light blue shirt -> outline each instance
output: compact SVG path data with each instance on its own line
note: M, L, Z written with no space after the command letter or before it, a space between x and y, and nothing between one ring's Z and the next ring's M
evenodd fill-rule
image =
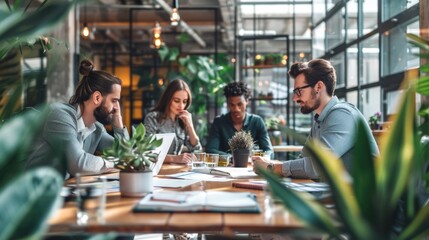
M357 128L357 124L359 119L366 122L366 120L359 110L352 104L344 102L340 102L335 95L328 103L318 117L316 117L307 140L307 142L311 139L317 139L342 160L347 170L350 172L351 168L352 152L355 142L355 133ZM285 177L303 178L318 179L320 176L315 167L307 147L305 143L302 153L302 158L297 159L284 162L282 168L282 172ZM368 125L366 125L365 131L367 131L371 137L370 141L371 153L373 157L377 156L379 153L378 147L374 138Z
M76 106L64 103L55 103L50 105L43 128L40 135L36 137L28 154L25 168L32 168L42 166L51 166L58 170L65 178L73 176L77 173L86 174L99 174L113 167L114 164L105 160L99 156L95 156L95 152L100 151L112 145L115 139L108 134L105 128L101 123L97 122L94 125L95 130L85 133L79 131L83 127L79 123L81 116ZM125 138L130 138L126 128L121 129L113 127L115 135ZM61 152L63 158L60 160L56 157L55 152Z

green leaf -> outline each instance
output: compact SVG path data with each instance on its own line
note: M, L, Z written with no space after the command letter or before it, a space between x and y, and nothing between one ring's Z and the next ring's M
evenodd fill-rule
M167 57L169 54L169 49L166 45L162 45L158 50L158 52L161 62L165 62L164 61Z
M46 223L51 213L60 206L60 192L63 184L63 180L59 173L49 167L36 168L38 169L29 170L24 174L18 177L0 190L0 239L18 239L40 237L46 228Z
M419 80L417 84L417 92L423 95L429 95L429 76L422 76Z
M325 147L320 147L324 144L314 139L308 142L308 149L312 156L313 161L317 163L322 173L321 173L327 180L330 186L337 211L346 230L353 238L360 239L369 239L372 234L371 228L364 219L356 197L354 195L348 174L344 167L342 161Z
M378 201L382 202L380 213L383 216L389 216L394 211L401 196L408 182L416 149L414 144L416 131L415 118L415 91L413 86L404 92L397 113L397 117L393 122L393 124L389 131L383 136L381 144L381 152L380 159L377 163L377 193L380 195Z
M418 213L417 215L412 221L403 231L398 238L399 239L423 239L429 235L429 205L426 204Z
M174 47L175 48L171 48L170 51L169 57L169 61L176 61L176 60L178 57L180 53L178 48Z
M370 222L374 226L378 225L377 219L374 202L377 202L375 167L375 161L374 156L371 155L370 140L371 136L366 123L362 120L357 123L358 124L355 135L356 135L356 140L352 155L353 157L351 174L353 181L353 188L355 197L362 212L362 217Z
M0 22L0 42L10 39L18 37L22 38L33 37L40 35L44 33L51 28L62 19L67 16L68 12L74 4L81 1L51 1L40 8L36 11L30 13L26 13L23 15L22 11L17 11L13 12Z
M325 208L318 203L311 199L304 197L303 195L285 187L280 178L271 172L269 172L264 169L259 168L258 170L264 178L268 181L270 188L274 195L278 197L289 210L292 213L300 219L304 221L307 225L320 231L325 232L335 237L339 237L339 232L336 228L334 224L330 215Z
M19 166L23 167L23 162L25 159L14 158L20 155L17 153L25 153L32 143L33 138L44 122L44 115L36 111L27 111L10 119L3 124L0 129L0 139L7 139L7 141L3 141L0 145L0 188L5 182L7 183L10 177L14 177L17 173L10 172L10 170L2 167L10 164L19 165L15 168L19 169Z

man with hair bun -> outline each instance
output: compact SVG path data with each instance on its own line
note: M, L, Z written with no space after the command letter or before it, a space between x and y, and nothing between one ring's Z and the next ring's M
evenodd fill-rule
M211 126L209 133L208 141L206 145L206 152L209 153L228 154L229 150L228 140L238 131L242 130L250 132L257 146L262 150L265 151L265 155L268 156L272 153L272 147L268 133L265 126L264 120L258 115L247 113L246 109L250 95L250 90L244 82L233 82L224 87L224 95L227 100L227 107L230 112L216 117Z
M26 168L31 168L46 165L53 166L66 178L74 176L78 173L85 175L90 174L98 174L109 170L114 167L113 163L105 160L99 156L94 155L96 151L102 151L104 148L109 147L113 144L114 138L108 134L104 126L107 124L112 124L115 135L128 139L129 135L127 130L123 124L120 106L121 80L115 76L104 71L95 70L93 64L87 60L83 60L80 64L79 71L83 76L78 85L73 96L70 98L69 103L55 103L48 106L47 116L40 135L36 137L28 156L26 164ZM62 161L57 161L52 159L53 154L57 149L54 148L60 148L63 153Z

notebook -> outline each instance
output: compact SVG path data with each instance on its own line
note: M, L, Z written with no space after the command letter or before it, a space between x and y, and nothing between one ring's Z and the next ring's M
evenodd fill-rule
M134 212L223 212L246 213L259 213L260 209L255 195L248 192L201 191L189 191L185 192L171 191L161 191L157 192L154 192L147 195L137 203L133 209Z
M299 183L287 181L285 181L284 184L286 187L294 190L300 192L305 192L309 193L315 197L317 199L323 199L331 196L330 186L326 183L320 182L311 182ZM232 183L232 187L241 188L252 189L263 190L266 186L267 184L265 180L260 181L237 182Z
M151 164L150 168L152 171L154 176L158 175L158 174L167 155L170 147L175 137L175 133L162 133L160 134L156 134L157 139L162 138L163 140L162 144L153 151L157 153L158 153L158 158L157 162Z

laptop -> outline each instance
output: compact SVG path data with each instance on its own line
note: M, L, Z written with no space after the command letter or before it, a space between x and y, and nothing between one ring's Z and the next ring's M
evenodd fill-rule
M157 162L151 164L150 168L152 171L154 176L158 175L158 174L167 155L170 147L175 137L175 133L163 133L159 134L155 134L157 138L158 139L162 138L163 140L162 144L153 151L157 153L158 153L158 158Z

